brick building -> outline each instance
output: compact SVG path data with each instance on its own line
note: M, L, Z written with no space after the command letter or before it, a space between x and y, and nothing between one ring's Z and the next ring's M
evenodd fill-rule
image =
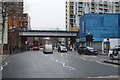
M16 14L13 14L9 16L8 17L8 28L9 30L14 29L16 28L21 30L21 29L25 30L26 29L30 29L30 18L28 14L27 13L19 15L15 13Z

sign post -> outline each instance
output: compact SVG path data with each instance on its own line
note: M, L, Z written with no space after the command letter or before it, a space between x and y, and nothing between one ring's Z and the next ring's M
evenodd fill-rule
M87 35L86 36L86 42L87 46L92 46L93 36L94 35L89 34Z

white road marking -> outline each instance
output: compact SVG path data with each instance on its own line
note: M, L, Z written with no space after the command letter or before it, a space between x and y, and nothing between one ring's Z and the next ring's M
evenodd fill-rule
M96 61L97 63L110 66L117 67L119 66L117 65L110 64L99 62L101 61Z
M2 65L0 68L0 71L4 70L3 69Z
M54 60L56 61L54 62L61 63L63 67L69 68L69 70L77 70L74 68L66 65L65 62L62 62L52 57L48 57ZM64 55L69 55L67 53L65 54L66 53L61 53L61 55L66 54ZM44 54L42 54L45 56L48 56Z
M56 60L56 59L52 57L48 57L54 60Z
M62 62L58 61L58 63L64 64L64 62Z
M93 57L99 57L97 56L90 56Z
M104 63L99 62L101 61L96 61L97 63L102 64Z
M67 66L63 66L69 68L69 70L76 70L76 69L72 67L65 65Z
M5 64L0 67L0 71L2 71L4 67L8 65L8 63L6 62L3 63Z
M83 60L87 60L85 58L81 57Z
M4 67L8 65L8 63L6 61L4 65L1 65Z
M65 67L65 63L63 63L63 67Z
M104 76L92 77L87 77L90 78L117 78L116 74L115 76L113 75L107 75L109 76Z
M58 62L57 58L56 61L57 62Z
M52 57L48 57L52 59L53 59L58 63L62 64L63 67L69 68L69 70L77 70L74 68L66 65L65 62L62 62Z
M118 67L118 65L113 65L113 67Z
M56 62L62 63L60 61L56 60Z
M48 56L44 54L42 54L45 56Z

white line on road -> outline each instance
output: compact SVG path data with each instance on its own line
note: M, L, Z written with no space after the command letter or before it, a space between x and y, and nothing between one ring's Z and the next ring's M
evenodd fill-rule
M74 68L66 65L65 62L63 62L57 61L63 65L63 67L69 68L69 70L77 70Z
M3 63L5 64L0 67L0 71L2 71L4 67L8 65L8 63L6 62Z
M104 76L92 77L87 77L90 78L118 78L118 76L116 75L107 75L109 76Z
M42 54L45 56L48 56L44 54Z
M55 61L62 64L63 64L65 63L57 60Z
M83 60L87 60L85 58L81 57Z
M104 63L99 62L101 61L96 61L97 63L102 64Z
M54 60L56 60L56 59L52 57L48 57Z
M101 61L96 61L97 63L110 66L117 67L119 66L117 65L110 64L99 62Z
M74 68L66 65L65 62L62 62L56 59L55 61L58 63L61 63L63 67L69 68L69 70L77 70ZM54 59L56 58L49 57L49 58Z
M113 67L118 67L118 65L113 65Z
M56 61L57 62L58 62L57 58Z
M3 68L4 67L8 65L7 61L6 63L5 61L3 66L2 64Z
M62 62L52 57L48 57L54 60L56 61L54 62L61 63L63 67L69 68L69 70L78 70L74 68L66 65L65 62ZM48 56L44 54L42 54L45 56ZM67 55L67 54L66 53L66 55Z
M0 68L0 71L4 70L3 69L2 65Z
M69 68L69 70L76 70L76 69L72 67L65 65L67 66L63 66Z
M65 67L65 63L63 63L63 67Z

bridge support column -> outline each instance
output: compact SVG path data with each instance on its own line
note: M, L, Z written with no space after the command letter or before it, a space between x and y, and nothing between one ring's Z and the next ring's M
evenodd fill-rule
M20 37L20 47L21 51L24 51L25 49L25 41L27 41L27 37Z

